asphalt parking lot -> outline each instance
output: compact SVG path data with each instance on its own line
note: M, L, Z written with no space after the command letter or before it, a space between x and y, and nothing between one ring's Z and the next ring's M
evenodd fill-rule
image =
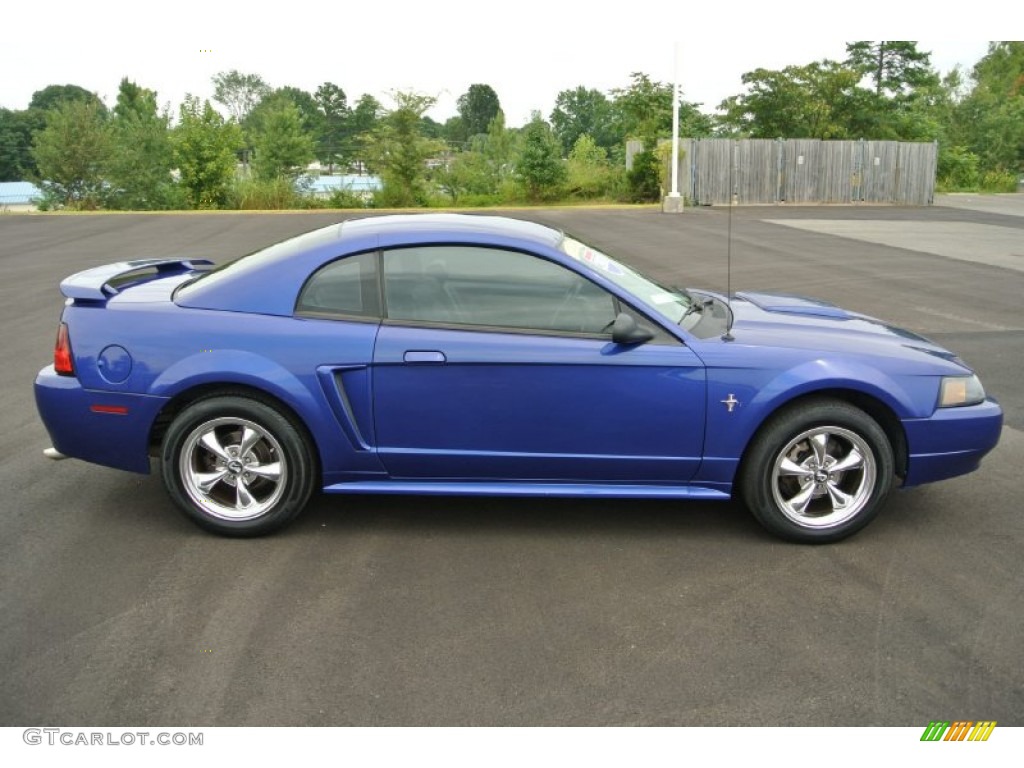
M49 362L61 303L57 282L75 270L127 258L178 255L225 260L343 217L337 213L291 214L0 216L0 311L4 354L0 374L0 585L0 725L888 725L925 726L930 720L997 720L1000 725L1024 725L1024 569L1024 521L1019 487L1024 445L1024 195L988 204L950 198L931 208L743 208L694 210L675 217L648 210L521 210L513 215L559 226L671 283L725 289L727 234L731 227L732 289L776 289L818 296L908 327L952 348L973 365L1007 412L1002 442L977 474L895 494L873 525L847 542L817 548L775 541L737 505L643 501L319 497L287 531L270 538L240 542L204 534L182 518L165 497L159 479L41 457L49 442L35 411L31 384L37 370Z

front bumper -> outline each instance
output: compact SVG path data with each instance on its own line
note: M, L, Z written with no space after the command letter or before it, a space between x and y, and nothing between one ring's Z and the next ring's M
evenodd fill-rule
M65 456L119 469L148 474L150 470L149 453L149 438L152 425L167 399L135 394L84 389L76 377L57 375L52 365L40 370L34 385L37 408L56 450Z
M908 442L908 472L903 486L919 485L966 474L977 469L982 458L994 448L1000 437L1003 420L1002 410L996 401L989 399L979 405L939 409L929 418L907 420L903 422Z

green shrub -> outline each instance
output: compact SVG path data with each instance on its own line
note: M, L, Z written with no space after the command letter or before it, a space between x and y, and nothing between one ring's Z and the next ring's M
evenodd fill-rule
M370 206L370 202L367 198L360 194L347 189L337 189L331 193L324 207L331 208L347 209L356 208L366 208Z
M939 191L945 192L977 190L981 182L980 165L980 160L978 156L963 146L940 147L937 172Z
M606 151L597 145L588 134L582 134L575 143L567 161L567 192L571 197L586 200L608 197L613 183L613 167L608 163Z
M228 194L228 208L241 210L282 210L302 207L302 197L295 188L294 183L289 179L280 177L267 180L261 180L254 178L236 179Z
M981 182L981 187L982 191L996 193L1012 193L1017 191L1018 181L1017 174L1010 171L1003 170L987 171L982 177Z
M424 207L428 200L425 187L421 182L412 187L403 186L400 182L384 180L383 187L373 193L369 207L378 208L397 208Z
M562 197L567 176L566 166L560 157L561 147L548 124L540 116L540 112L534 112L532 120L522 129L519 153L516 159L514 175L522 190L522 194L532 202L553 201Z
M633 159L633 167L627 172L627 176L630 198L631 202L655 202L661 199L660 168L660 163L655 152L646 150L636 154Z

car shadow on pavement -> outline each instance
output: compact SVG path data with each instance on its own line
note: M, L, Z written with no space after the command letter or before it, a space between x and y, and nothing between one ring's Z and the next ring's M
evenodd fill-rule
M410 532L420 534L487 536L534 534L571 537L576 536L643 537L652 536L707 536L745 539L762 538L761 530L741 505L733 502L716 503L639 499L509 498L488 497L396 496L318 494L295 524L295 531L305 533L319 529Z

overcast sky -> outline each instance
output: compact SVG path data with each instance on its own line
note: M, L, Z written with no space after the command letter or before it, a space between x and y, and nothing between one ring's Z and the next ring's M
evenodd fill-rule
M825 58L842 59L845 41L883 36L922 38L919 48L932 52L932 64L944 72L959 63L968 69L986 52L986 41L952 38L1019 35L1024 17L1015 3L975 2L959 6L961 17L939 20L930 17L944 13L938 4L913 4L922 10L900 10L892 0L838 3L785 0L778 2L663 2L567 2L531 0L445 1L372 0L267 4L186 0L162 3L51 0L44 3L19 0L3 4L0 50L0 106L23 110L35 91L50 84L74 83L95 92L112 106L122 76L157 91L159 102L176 108L187 91L203 98L212 97L211 76L232 69L261 75L271 86L291 85L312 91L326 79L343 87L351 104L363 93L371 93L386 104L389 90L413 90L439 97L431 116L441 121L455 113L455 100L473 83L487 83L496 90L510 126L522 125L537 108L547 117L559 91L579 85L605 90L628 85L630 72L643 71L656 80L673 80L673 43L679 42L682 86L686 100L701 102L709 112L726 96L742 92L741 73L760 67L775 69Z

